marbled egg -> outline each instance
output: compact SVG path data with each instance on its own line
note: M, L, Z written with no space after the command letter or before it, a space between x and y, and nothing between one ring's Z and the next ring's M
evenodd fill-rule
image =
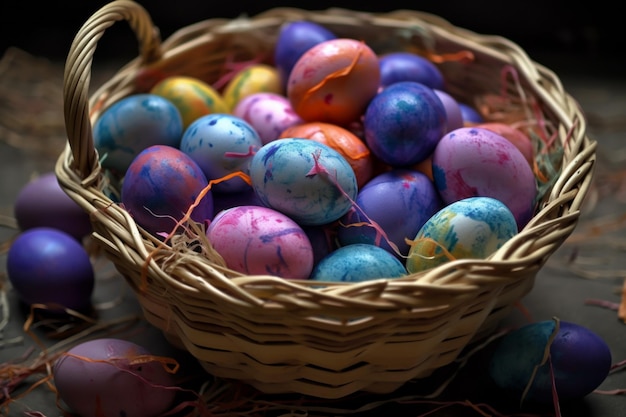
M229 268L248 275L269 275L292 279L307 279L313 267L313 251L308 236L300 226L286 215L270 208L253 205L249 206L238 206L218 212L208 227L206 234L213 247L222 257Z
M311 139L329 146L336 150L349 162L355 173L357 181L357 185L361 187L372 178L374 167L374 158L366 144L358 136L347 129L331 123L317 122L309 122L295 125L283 131L279 136L281 138L304 138Z
M180 143L180 149L197 163L204 173L208 181L217 181L211 187L217 192L235 192L245 189L248 185L242 177L236 175L226 180L226 176L240 172L247 175L249 171L249 164L254 154L262 145L262 141L255 129L248 123L239 117L229 114L214 113L202 116L196 120L185 130Z
M263 92L268 92L276 94L283 94L284 90L278 70L272 66L264 64L251 64L237 71L232 79L225 86L222 94L228 110L230 113L238 103L244 98L252 94Z
M153 145L164 145L178 147L183 131L183 121L179 111L172 101L155 94L136 94L121 99L106 109L95 122L93 128L93 140L102 162L103 167L111 170L121 176L125 173L132 160L144 149Z
M518 232L515 218L507 206L498 200L488 197L470 197L452 203L442 208L426 221L412 241L406 262L406 268L410 273L418 272L438 266L451 260L460 259L483 259L487 257L498 249Z
M395 83L386 88L374 97L367 107L363 120L365 141L374 155L391 166L399 167L417 164L430 156L439 141L446 131L447 119L445 108L433 89L417 82L405 81Z
M407 271L400 261L393 255L380 247L369 244L359 243L341 247L333 251L326 256L316 265L311 274L310 279L316 281L345 282L359 282L369 280L385 278L397 278L407 275Z
M329 223L338 219L349 210L358 192L355 174L347 160L337 151L326 145L312 140L300 138L281 138L264 145L253 157L250 166L250 177L257 194L264 204L286 214L302 225L319 225Z
M256 131L260 137L263 144L267 143L278 138L283 131L292 126L305 123L293 109L289 100L283 95L268 92L252 93L238 102L232 112L233 115L241 118L250 124Z
M345 245L356 243L367 243L379 246L396 255L407 255L409 248L407 241L412 239L428 219L444 206L432 181L422 172L406 169L395 169L376 176L361 189L357 196L355 206L342 217L337 232L337 237L340 244Z
M464 127L448 133L439 141L432 155L432 166L435 185L446 204L468 197L483 196L496 198L509 207L516 219L520 231L533 216L537 191L536 181L533 171L524 156L515 145L500 135L488 129L473 127Z
M379 60L381 79L381 86L386 87L394 83L404 81L412 81L420 83L434 89L444 90L445 84L443 75L439 69L433 62L422 56L411 52L393 52L381 56Z
M338 124L344 126L359 120L369 102L376 94L379 88L380 74L377 55L368 45L359 40L347 38L336 38L319 43L305 52L296 63L291 71L287 86L287 95L295 111L306 121L318 121Z
M121 199L123 206L130 214L139 226L156 235L168 234L174 230L177 222L181 220L197 200L198 204L191 213L191 220L202 223L213 218L213 199L211 190L207 190L208 182L202 170L194 160L179 149L163 145L155 145L145 149L131 163L122 184ZM203 197L199 198L204 193Z
M531 166L534 164L534 146L529 136L524 133L520 130L508 124L499 122L486 122L477 124L473 127L478 127L485 128L499 134L507 139L517 147Z
M178 109L182 117L183 131L195 120L201 116L214 113L227 113L229 109L220 93L209 84L197 78L185 76L169 76L158 82L149 92L163 97L171 101Z

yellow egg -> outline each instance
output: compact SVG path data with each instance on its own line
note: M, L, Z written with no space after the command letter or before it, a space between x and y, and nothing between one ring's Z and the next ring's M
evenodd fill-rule
M238 102L245 97L254 93L267 92L279 94L283 93L280 76L278 70L271 66L263 64L252 64L237 72L225 87L222 95L229 110L234 109Z
M183 128L187 128L193 121L202 116L215 113L228 113L228 108L223 98L219 92L209 84L196 78L184 76L171 76L162 80L153 87L149 92L163 97L171 101L179 109L183 123Z

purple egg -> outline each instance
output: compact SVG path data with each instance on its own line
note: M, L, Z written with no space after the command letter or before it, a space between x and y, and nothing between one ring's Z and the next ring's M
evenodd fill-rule
M14 205L14 214L19 227L23 231L37 227L49 227L61 230L80 240L93 231L88 213L71 198L66 193L61 187L54 172L47 172L29 182L20 190Z
M336 38L335 34L326 28L316 23L308 21L295 21L284 24L279 33L274 52L274 59L275 65L279 72L282 81L285 86L294 65L303 54L312 47L324 41Z
M464 124L473 124L482 123L485 121L482 115L473 107L465 103L458 103L460 108Z
M406 81L396 83L386 88L375 96L369 104L365 112L363 124L365 141L374 155L384 162L395 167L400 167L413 165L423 161L430 156L438 142L445 133L447 121L446 111L442 102L432 88L416 82Z
M447 134L439 141L432 157L433 182L446 205L465 198L481 196L496 198L509 207L516 219L520 231L533 216L537 189L535 176L525 157L515 145L501 135L487 129L474 127L463 127Z
M202 170L194 160L179 149L163 145L156 145L147 148L138 155L130 165L123 182L121 194L122 204L140 226L154 235L169 234L175 227L177 222L181 220L202 193L208 186L208 181ZM208 190L191 213L191 220L202 223L212 218L214 209L212 191Z
M443 75L437 66L431 61L420 55L408 52L394 52L382 56L379 61L381 73L381 86L386 87L396 82L409 81L418 82L434 89L444 90L445 84Z
M342 217L337 233L338 242L343 246L356 243L367 243L379 246L388 251L398 255L381 233L381 229L390 241L397 247L401 255L408 254L409 246L404 239L413 239L424 223L442 207L443 203L432 181L422 172L404 169L397 169L377 175L359 191L356 200L356 206ZM379 229L375 228L374 224L378 225Z
M434 91L441 101L444 106L446 113L447 120L446 127L446 133L459 128L464 127L463 115L460 107L456 99L449 94L447 92L435 89Z
M88 310L91 306L91 296L95 285L94 271L88 254L82 245L72 236L60 230L46 227L36 227L20 233L12 243L7 254L7 275L13 287L23 301L28 305L37 304L45 304L49 306L51 312L61 312L66 308L81 311Z

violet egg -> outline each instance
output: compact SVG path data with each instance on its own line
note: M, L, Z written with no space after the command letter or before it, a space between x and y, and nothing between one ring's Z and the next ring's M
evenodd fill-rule
M267 92L253 93L242 99L234 108L232 114L246 121L253 127L260 137L263 144L267 143L278 138L283 131L292 126L300 124L304 122L294 111L289 100L284 96L279 94Z
M328 146L310 139L296 138L281 138L264 145L253 157L250 166L250 175L253 187L263 204L287 215L302 225L318 225L330 223L338 219L350 209L358 190L355 173L349 163L339 152Z
M294 65L303 54L312 47L324 41L337 38L332 32L323 26L314 22L306 21L294 21L283 24L279 32L274 51L274 59L275 65L279 72L283 85L286 85L289 76Z
M65 232L80 240L91 232L92 228L88 213L81 208L61 187L54 172L47 172L31 180L22 187L15 201L14 208L14 214L19 228L23 231L37 227L51 227Z
M435 94L438 96L444 106L446 114L447 121L446 126L446 133L459 128L464 127L463 116L457 100L445 91L434 89Z
M355 206L342 217L337 232L338 241L343 246L355 243L367 243L379 246L396 255L407 255L409 248L407 241L412 239L426 221L444 205L432 181L422 172L405 169L395 169L376 176L359 191L355 202Z
M533 216L537 191L536 181L533 171L524 156L517 147L504 137L488 129L473 127L464 127L448 133L438 143L432 157L432 168L435 185L446 205L468 197L483 196L495 198L506 204L515 217L520 231Z
M154 417L164 414L172 405L177 392L171 372L165 368L168 364L161 358L152 355L148 349L133 342L114 338L99 338L80 343L67 351L53 365L53 379L60 398L73 412L82 417Z
M159 235L168 234L177 229L176 226L196 202L198 203L191 212L190 219L196 222L202 223L212 218L214 213L214 209L212 192L208 187L208 181L202 170L194 160L179 149L163 145L156 145L143 150L131 163L122 184L121 199L124 207L139 225L152 234Z
M598 388L608 375L612 364L612 357L610 349L604 340L592 330L576 323L554 319L527 324L504 335L496 343L488 365L488 373L495 384L506 394L518 401L523 400L540 403L551 404L553 400L553 381L559 401L569 401L582 398ZM525 397L524 393L528 384L531 384ZM546 361L546 353L550 353Z
M481 114L472 106L466 103L458 103L460 108L463 119L464 126L470 126L479 123L485 122L485 120Z
M93 129L93 135L94 145L102 159L102 166L111 170L120 175L124 174L134 157L145 148L152 145L165 145L178 147L183 130L183 120L177 107L168 99L155 94L137 94L120 99L104 111L94 124Z
M91 309L91 298L95 283L94 271L88 254L83 246L72 236L60 230L46 227L36 227L20 233L12 243L7 254L7 274L10 282L22 301L28 305L43 304L48 306L49 311L56 313L69 309L80 311L85 311Z
M345 282L358 282L376 279L387 278L396 278L408 275L401 262L393 255L387 251L377 246L363 243L358 243L341 247L331 252L318 263L312 272L310 279L316 281Z
M430 156L439 141L446 131L447 119L445 108L433 89L417 82L407 81L392 84L374 97L368 105L363 119L365 141L370 148L373 154L385 163L395 167L399 167L417 164Z
M270 208L251 205L253 206L238 206L218 212L207 228L206 235L216 252L220 254L229 268L248 275L269 275L291 279L307 279L313 267L313 250L308 236L298 224L284 214Z
M248 174L250 161L255 152L262 146L262 142L256 130L247 122L241 118L230 114L216 113L199 117L184 132L179 149L193 159L203 171L208 181L217 181L212 186L213 190L220 192L235 192L247 188L248 183L235 173ZM235 174L231 179L226 177Z
M445 84L443 75L437 66L431 61L420 55L409 52L393 52L381 56L379 60L381 79L381 86L386 87L396 82L409 81L418 82L434 89L444 90Z

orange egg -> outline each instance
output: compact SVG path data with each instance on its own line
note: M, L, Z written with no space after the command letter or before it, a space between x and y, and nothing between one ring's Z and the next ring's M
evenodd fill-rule
M370 101L377 93L380 82L380 69L377 55L368 45L355 39L339 38L321 42L305 52L296 63L291 71L287 86L287 95L296 113L307 122L320 121L344 126L359 119Z
M348 162L355 173L357 184L360 187L366 183L373 175L373 157L364 142L357 136L345 128L330 123L318 122L311 122L292 126L286 129L280 134L280 138L301 138L310 139L328 146L339 152Z
M484 123L476 124L472 127L479 127L487 129L500 135L507 139L519 149L531 166L534 164L534 150L532 142L529 137L519 130L507 124L499 122L486 122Z

